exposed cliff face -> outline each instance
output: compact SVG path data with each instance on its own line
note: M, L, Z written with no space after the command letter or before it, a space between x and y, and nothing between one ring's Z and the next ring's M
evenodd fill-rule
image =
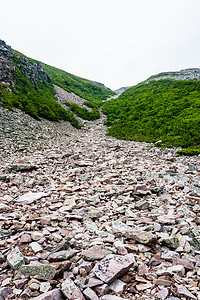
M10 46L6 45L6 44L4 41L0 40L0 83L3 83L9 85L13 85L15 81L14 78L15 72L15 68L12 61L12 50Z
M33 84L36 84L37 81L42 81L44 80L49 83L50 81L50 77L46 72L41 64L34 61L24 56L18 54L18 52L14 51L13 52L13 59L17 64L17 65L22 72L25 77Z
M21 55L16 51L12 50L10 46L7 45L4 41L0 40L0 83L3 83L9 85L14 85L15 83L16 67L18 67L23 74L32 84L36 84L37 81L42 81L44 80L49 83L50 81L50 77L45 71L42 65L22 55Z

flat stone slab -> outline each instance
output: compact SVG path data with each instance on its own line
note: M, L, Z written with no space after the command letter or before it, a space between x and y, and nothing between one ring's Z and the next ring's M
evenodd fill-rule
M113 253L112 250L109 249L104 247L98 246L94 246L86 250L83 250L82 253L82 257L84 260L91 261L100 260L107 256L108 255Z
M29 192L19 197L16 201L18 203L23 205L27 205L32 203L44 197L47 197L48 195L48 193L41 192L35 193L36 192L32 193L34 192Z
M48 260L51 261L62 261L67 260L71 258L76 255L77 251L71 250L62 250L54 253L52 253L48 256Z
M70 261L63 261L65 262L48 264L26 265L20 266L19 273L24 275L27 276L31 276L38 275L39 278L44 279L52 279L62 271L67 269L70 267L71 263Z
M129 254L124 256L118 255L110 254L103 259L95 265L93 271L96 277L97 277L104 282L107 283L114 281L117 278L127 273L127 272L131 267L135 265L135 259L133 254Z
M54 290L44 293L43 294L38 296L38 297L31 298L31 300L63 300L65 299L60 289L54 289Z

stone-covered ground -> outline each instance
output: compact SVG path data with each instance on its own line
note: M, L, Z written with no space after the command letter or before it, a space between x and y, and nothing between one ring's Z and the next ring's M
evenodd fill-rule
M53 123L46 121L39 122L18 111L14 113L1 108L0 129L0 237L0 299L70 300L91 299L113 300L128 299L200 299L199 279L200 275L200 173L199 156L191 158L176 156L173 149L162 150L149 144L126 141L120 141L105 135L106 129L103 123L103 118L94 122L85 122L85 127L78 131L65 122Z

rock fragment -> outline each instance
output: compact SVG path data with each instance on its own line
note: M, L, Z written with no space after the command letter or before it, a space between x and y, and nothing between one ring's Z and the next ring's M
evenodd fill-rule
M124 256L114 255L115 254L110 254L96 264L93 271L96 276L101 280L106 283L109 283L120 276L124 275L131 267L135 265L135 259L133 254L129 254Z

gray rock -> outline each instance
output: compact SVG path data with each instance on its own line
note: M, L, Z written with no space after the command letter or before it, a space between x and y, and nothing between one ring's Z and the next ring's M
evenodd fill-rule
M71 279L66 279L62 284L62 289L61 287L62 292L67 299L72 300L85 300L85 298L82 293L81 291L75 284Z
M25 263L24 261L24 258L18 247L17 247L14 249L8 254L7 259L9 265L15 270L21 268L19 267Z
M86 298L86 299L91 300L98 300L99 298L96 294L92 289L88 287L88 288L85 289L83 293Z

